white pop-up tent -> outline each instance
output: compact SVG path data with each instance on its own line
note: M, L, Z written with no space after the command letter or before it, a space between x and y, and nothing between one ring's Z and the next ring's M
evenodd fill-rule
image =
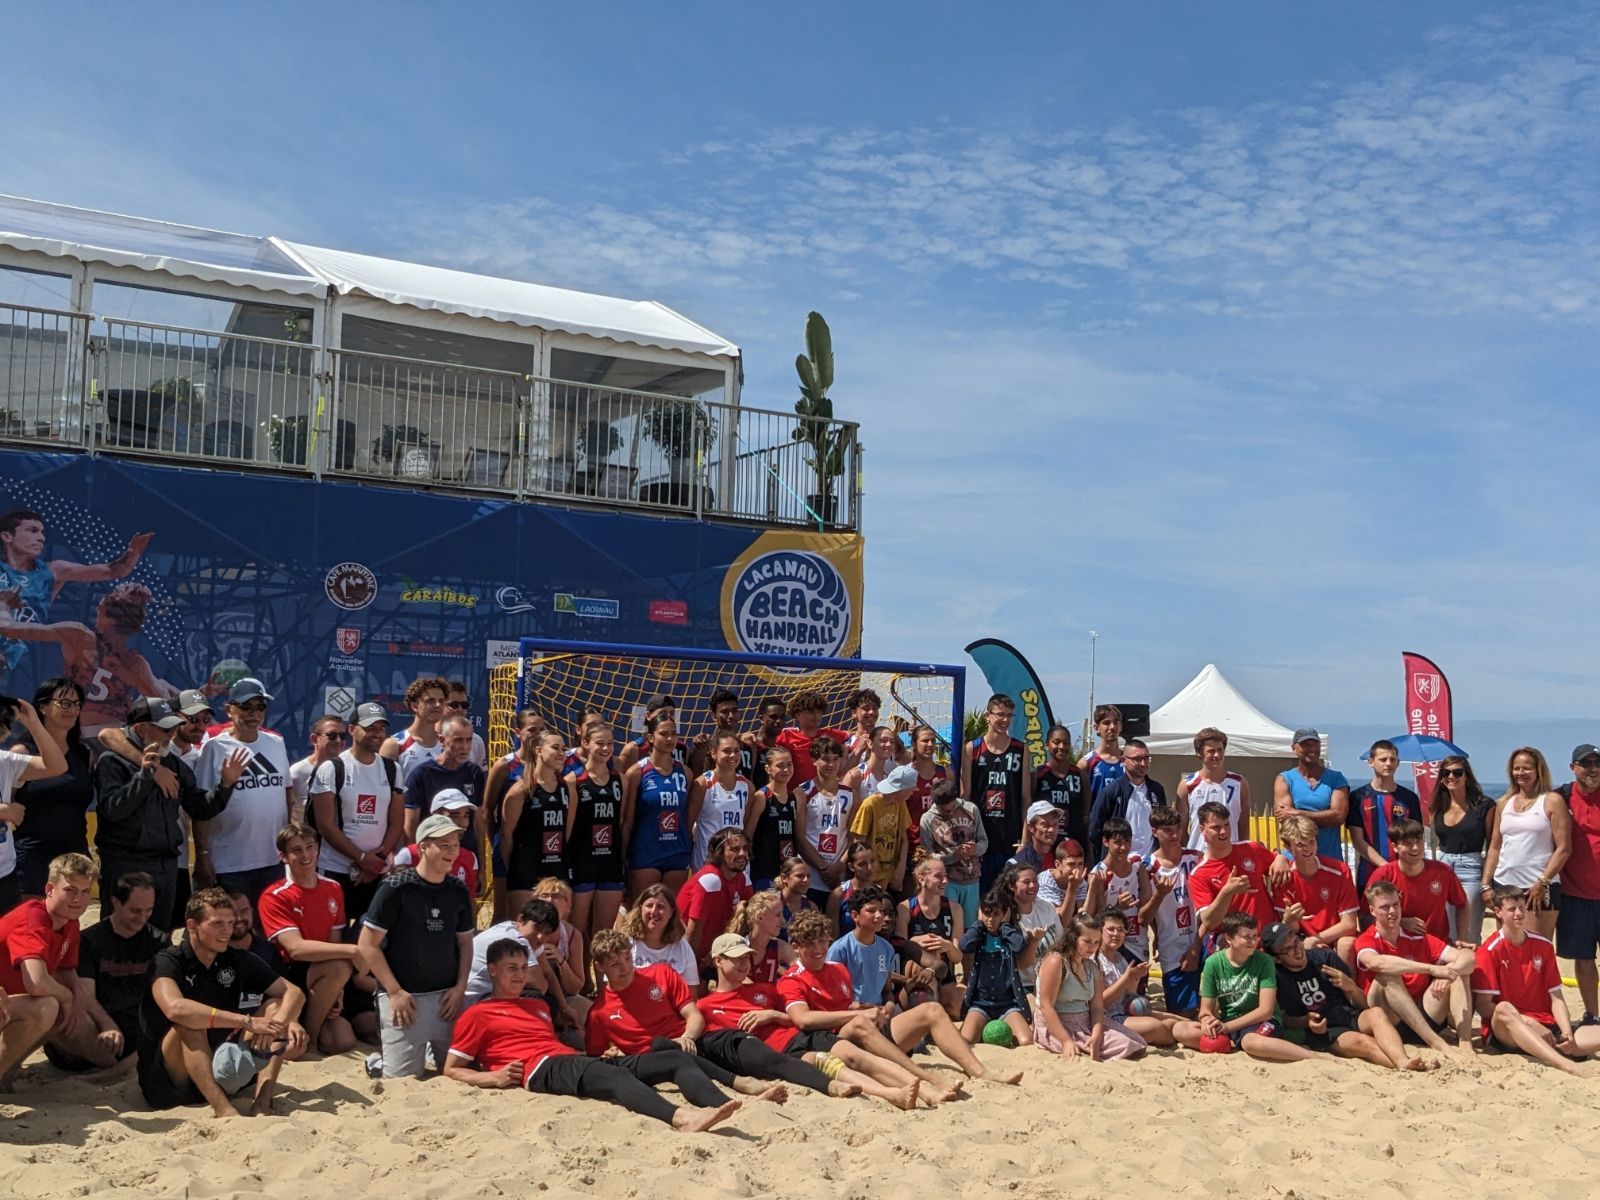
M1208 663L1196 677L1167 702L1150 714L1150 734L1144 738L1152 755L1151 775L1166 787L1170 798L1183 775L1199 768L1192 740L1200 729L1212 726L1228 734L1227 767L1248 780L1254 814L1271 812L1274 778L1296 762L1292 749L1293 730L1264 715L1213 665ZM1324 760L1327 756L1327 736L1322 736Z

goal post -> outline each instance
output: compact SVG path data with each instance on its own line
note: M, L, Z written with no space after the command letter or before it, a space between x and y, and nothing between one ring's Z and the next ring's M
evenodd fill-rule
M712 729L709 695L724 687L740 696L744 730L751 730L757 706L768 699L791 700L799 691L819 691L827 701L823 727L849 726L848 698L859 689L871 688L881 695L880 723L911 728L924 724L933 729L947 760L959 764L966 669L955 665L846 658L749 653L719 649L521 637L517 659L497 665L490 673L489 746L496 755L510 751L513 716L520 709L536 710L558 733L575 738L583 709L593 707L608 715L626 735L641 732L645 698L663 692L676 699L680 733L687 738Z

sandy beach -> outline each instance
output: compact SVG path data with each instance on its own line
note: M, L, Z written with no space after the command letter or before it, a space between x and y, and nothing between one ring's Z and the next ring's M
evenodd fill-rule
M345 1196L391 1189L432 1200L499 1194L660 1198L785 1196L787 1200L853 1200L1026 1194L1042 1187L1063 1194L1378 1200L1389 1197L1579 1197L1589 1193L1588 1131L1600 1120L1600 1080L1573 1080L1506 1054L1426 1075L1403 1075L1330 1059L1289 1066L1169 1051L1140 1062L1064 1063L1034 1048L978 1048L986 1064L1026 1067L1021 1088L981 1082L941 1109L904 1114L878 1102L795 1095L785 1107L749 1102L730 1124L707 1135L682 1135L603 1103L469 1089L445 1080L372 1082L355 1055L286 1066L276 1117L218 1122L201 1109L145 1112L130 1071L110 1078L67 1078L37 1057L25 1068L16 1094L0 1098L0 1195L54 1198L115 1193L124 1197Z

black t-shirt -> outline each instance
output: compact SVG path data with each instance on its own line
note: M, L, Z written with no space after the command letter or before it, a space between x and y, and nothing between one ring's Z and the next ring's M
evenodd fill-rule
M88 749L80 744L66 752L67 770L63 775L29 781L17 789L13 798L27 807L25 819L15 832L19 847L53 855L72 851L87 851L87 811L96 796ZM25 732L12 743L23 747L21 752L30 755L38 752L33 736Z
M181 945L164 948L155 957L151 967L150 984L160 979L174 980L183 998L226 1012L253 1014L264 1004L267 991L279 979L264 963L246 951L226 949L206 967L195 954L187 933ZM144 995L140 1011L140 1059L159 1054L159 1045L172 1024L156 1001L151 990ZM236 1033L235 1027L208 1029L208 1041L213 1050Z
M117 1024L126 1030L138 1024L140 1006L149 990L151 963L158 953L170 944L167 936L148 923L131 937L123 937L116 932L108 918L81 931L77 972L80 977L94 981L96 999Z
M437 884L426 881L415 870L403 869L391 872L378 889L364 919L365 924L384 935L383 953L400 987L416 995L449 989L457 983L460 948L457 935L474 932L476 925L472 900L463 884L452 876Z
M1072 838L1087 850L1089 805L1083 790L1083 779L1076 769L1069 768L1066 775L1058 775L1048 766L1042 766L1035 773L1033 787L1033 800L1047 800L1062 813L1062 834Z
M1003 848L1008 857L1020 841L1023 827L1022 784L1026 763L1026 752L1022 742L1012 738L1000 752L990 751L982 737L971 742L971 787L973 795L968 797L978 808L984 822L991 855Z
M1323 1015L1330 1024L1356 1027L1359 1014L1340 988L1322 973L1323 967L1332 966L1354 979L1354 971L1334 952L1320 947L1306 950L1307 962L1300 971L1292 971L1280 962L1276 963L1277 1001L1286 1016L1304 1017L1312 1013Z

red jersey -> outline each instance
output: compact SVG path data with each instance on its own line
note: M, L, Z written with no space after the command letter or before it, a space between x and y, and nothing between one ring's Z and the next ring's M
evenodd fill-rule
M1450 938L1448 906L1465 907L1468 901L1464 890L1450 865L1436 860L1423 860L1423 870L1415 877L1407 876L1396 859L1374 870L1371 875L1369 885L1381 881L1393 884L1400 891L1402 903L1402 917L1417 917L1425 922L1428 933L1442 939Z
M847 966L837 962L824 962L820 970L815 972L807 969L798 961L778 982L777 989L786 1010L802 1002L811 1010L819 1012L836 1012L849 1010L854 1004L853 980Z
M692 997L682 977L665 963L638 968L630 985L619 992L607 985L589 1012L586 1023L585 1048L588 1054L600 1057L610 1045L628 1054L647 1052L653 1039L659 1037L675 1039L682 1036L687 1028L681 1008L692 1001Z
M270 886L261 894L257 906L258 918L264 934L269 941L275 941L283 932L295 929L303 939L320 942L332 942L334 930L342 929L345 923L343 889L334 881L318 875L315 886L306 890L287 878Z
M935 763L933 775L927 778L920 777L916 786L906 800L907 808L910 815L910 822L907 833L910 852L914 852L920 843L920 825L921 819L931 805L931 792L934 786L948 778L948 771L943 765Z
M1362 960L1368 953L1395 956L1421 963L1436 964L1447 955L1451 945L1433 934L1413 935L1400 931L1396 942L1391 943L1382 937L1375 924L1361 933L1355 941L1353 952L1357 986L1366 992L1376 976L1363 966ZM1419 999L1433 980L1428 974L1407 974L1402 976L1405 987L1414 999Z
M819 728L815 734L808 736L796 727L790 726L779 731L775 743L790 750L794 764L794 774L790 782L791 790L815 778L815 766L810 750L811 741L817 736L827 736L837 740L842 748L847 740L847 735L839 730Z
M9 994L18 995L27 993L20 967L28 959L42 960L47 973L52 975L61 970L75 970L78 964L79 922L73 919L59 930L54 928L44 900L30 898L0 918L0 984Z
M1521 1013L1553 1027L1554 1023L1551 995L1560 991L1562 982L1556 961L1556 948L1549 940L1529 931L1519 947L1498 930L1478 948L1472 980L1472 991L1509 1002Z
M729 881L715 864L708 863L684 883L676 898L680 916L686 921L693 919L699 921L698 942L694 947L698 962L703 962L709 957L711 944L726 928L738 903L753 895L752 885L742 874Z
M470 1063L475 1061L484 1070L493 1071L520 1059L524 1064L523 1083L549 1057L578 1053L561 1042L554 1028L548 1005L543 999L529 997L498 999L491 997L468 1007L455 1021L449 1053Z
M1319 934L1336 925L1347 914L1359 911L1359 905L1349 868L1341 861L1319 856L1319 871L1310 878L1295 869L1287 881L1272 892L1272 900L1277 913L1282 914L1292 903L1298 903L1305 909L1299 928L1307 935Z
M773 985L745 983L735 991L712 991L695 1002L704 1017L709 1032L739 1029L740 1019L747 1013L760 1010L783 1011L778 991ZM751 1032L773 1050L781 1053L797 1035L797 1029L790 1023L767 1022Z
M1591 795L1584 793L1574 783L1560 792L1567 797L1571 818L1571 855L1560 871L1560 887L1565 895L1588 900L1600 900L1600 794Z
M475 853L463 844L447 873L461 881L468 891L469 896L476 897L478 893L478 861ZM399 867L415 867L420 857L417 843L411 843L396 852L394 858L394 866Z
M1236 870L1248 878L1251 887L1233 897L1228 911L1242 911L1252 915L1262 931L1277 918L1266 880L1267 870L1273 856L1267 848L1259 843L1247 841L1234 843L1227 857L1216 859L1205 857L1191 872L1189 880L1190 893L1197 914L1211 905L1232 872Z

